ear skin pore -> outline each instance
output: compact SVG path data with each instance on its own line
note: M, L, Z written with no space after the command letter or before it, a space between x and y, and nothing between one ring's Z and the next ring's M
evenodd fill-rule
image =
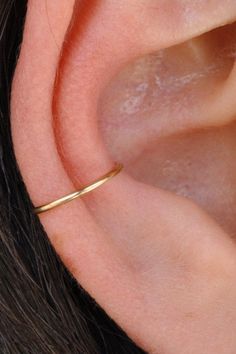
M222 333L221 325L223 317L225 326L235 322L233 316L226 314L224 308L216 312L211 303L216 304L226 298L233 305L234 291L228 292L235 274L235 247L227 236L210 218L191 202L167 192L138 182L123 172L98 191L94 191L93 195L66 205L41 216L41 220L56 251L78 281L122 328L142 347L152 353L180 353L185 342L186 353L199 353L208 348L208 352L226 354L225 341L232 341L231 333ZM96 114L96 104L103 86L121 65L140 54L140 43L144 46L144 41L131 42L126 29L119 39L119 12L106 22L107 16L112 7L112 1L107 8L106 3L90 2L88 6L75 8L65 42L64 37L68 27L74 5L71 1L64 23L60 17L65 1L51 3L57 29L57 45L48 25L48 14L41 1L31 0L29 4L24 40L12 90L12 129L15 152L26 186L35 205L40 205L73 191L80 184L96 178L111 168L112 161L97 129ZM186 325L186 313L191 313L194 320ZM80 19L83 32L75 29ZM154 42L152 38L145 50L149 51ZM63 46L61 54L56 45ZM44 45L47 38L47 51ZM206 316L205 311L210 309Z

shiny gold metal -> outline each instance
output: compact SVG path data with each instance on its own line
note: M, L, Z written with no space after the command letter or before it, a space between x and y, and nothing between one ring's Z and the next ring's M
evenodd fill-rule
M44 205L35 208L34 211L36 214L40 214L67 203L88 193L99 187L108 181L119 173L123 169L123 165L121 164L117 164L112 170L103 176L92 183L86 186L75 192L73 192L63 197Z

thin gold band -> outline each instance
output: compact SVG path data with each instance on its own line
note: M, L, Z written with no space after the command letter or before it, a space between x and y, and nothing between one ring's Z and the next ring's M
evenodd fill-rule
M67 203L88 193L99 187L108 181L119 173L123 169L123 165L121 164L117 164L112 170L103 176L92 183L75 192L73 192L63 197L44 205L35 208L34 211L36 214L40 214Z

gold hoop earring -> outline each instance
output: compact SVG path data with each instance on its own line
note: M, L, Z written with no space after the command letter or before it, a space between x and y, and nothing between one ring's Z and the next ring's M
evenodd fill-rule
M46 204L39 206L34 209L35 214L40 214L65 204L84 195L89 193L95 189L101 186L107 182L119 173L120 173L123 168L123 164L116 164L114 168L106 174L101 177L90 184L77 191L71 193L56 200Z

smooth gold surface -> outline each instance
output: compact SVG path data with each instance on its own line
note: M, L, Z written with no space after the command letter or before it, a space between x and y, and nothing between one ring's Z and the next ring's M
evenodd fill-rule
M44 205L35 208L34 211L36 214L40 214L67 203L88 193L99 187L108 181L119 173L123 169L123 165L121 164L117 164L112 170L103 176L92 183L84 187L77 191L71 193L63 197Z

